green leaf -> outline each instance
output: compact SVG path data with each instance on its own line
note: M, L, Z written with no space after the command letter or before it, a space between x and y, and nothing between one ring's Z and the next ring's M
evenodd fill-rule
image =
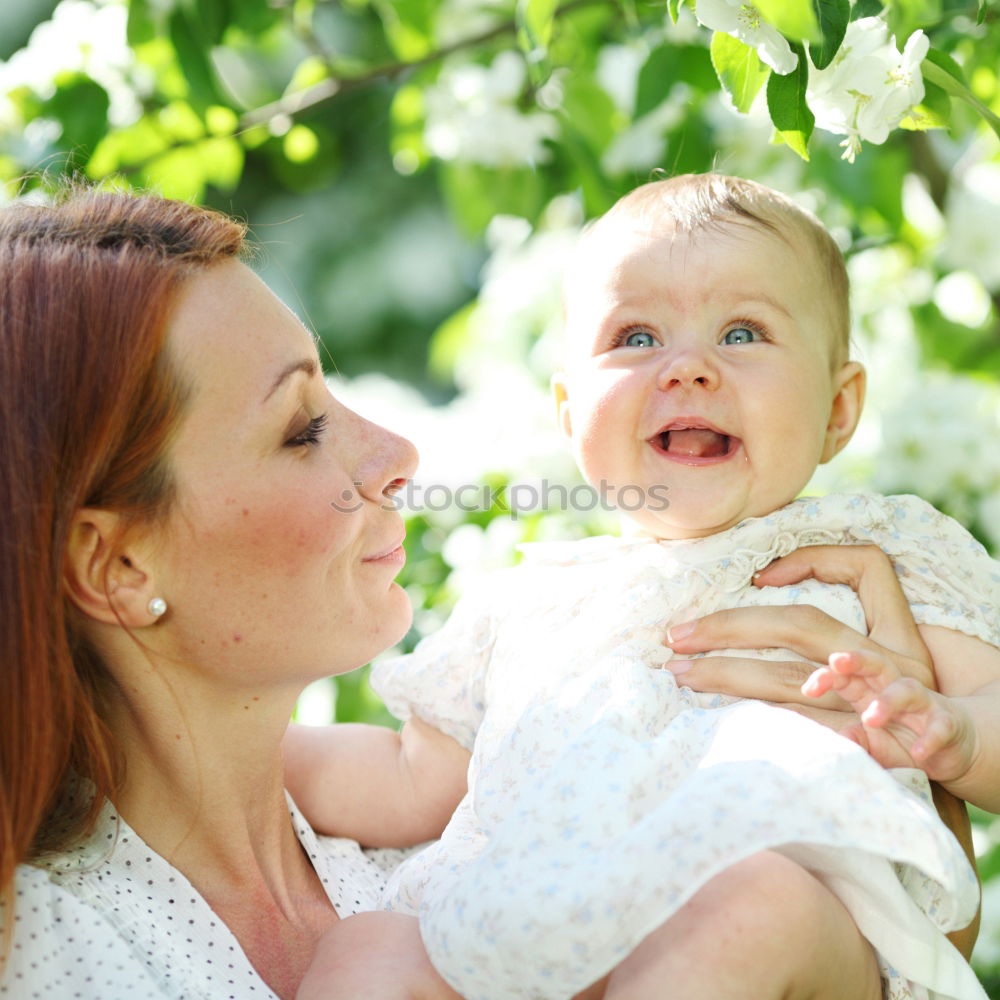
M140 179L145 187L149 187L166 197L197 203L203 200L206 180L200 158L194 147L186 146L170 150L149 162L140 174Z
M877 16L882 13L884 6L881 0L856 0L851 12L851 21L857 20L871 16Z
M916 29L939 25L942 18L942 9L941 0L892 0L892 3L886 5L888 15L887 22L891 33L904 40Z
M704 50L700 47L665 44L653 50L639 72L633 117L638 118L657 107L668 96L671 89L677 82L684 82L693 89L705 93L713 92L718 86L718 80L709 62L704 59Z
M307 126L300 123L293 126L285 135L282 142L282 150L287 159L294 163L303 163L309 161L319 152L320 146L319 140L315 132Z
M130 0L127 21L127 41L129 46L133 48L156 37L158 26L157 21L151 9L148 0Z
M434 333L429 345L428 356L428 366L433 375L445 383L452 377L463 347L469 336L470 323L479 303L473 301L462 307L443 322Z
M515 15L519 45L528 57L537 60L544 56L550 43L555 15L558 4L557 0L518 0Z
M217 93L215 75L209 56L209 48L197 25L183 9L177 9L172 14L169 21L169 31L170 39L176 51L178 61L187 83L192 103L200 107L221 103Z
M438 4L432 0L377 0L373 5L381 18L386 36L396 56L403 61L412 61L422 59L432 51L434 20Z
M821 38L819 25L813 7L812 0L755 0L754 5L763 19L792 41L817 41Z
M923 103L914 107L899 123L899 128L911 131L926 131L932 129L947 129L949 125L948 118Z
M114 173L123 168L144 162L165 151L169 145L169 141L159 126L149 115L129 126L109 132L98 144L86 168L88 177L96 180Z
M579 189L583 196L584 210L587 217L592 217L604 214L613 205L620 193L612 188L602 168L599 155L577 128L579 117L567 113L563 116L562 131L562 149L572 166L573 185Z
M273 4L266 0L234 0L230 7L230 15L233 23L250 35L260 35L283 17L285 11L283 5Z
M1000 117L976 97L965 83L961 69L950 56L931 48L921 67L922 73L925 80L939 87L952 97L963 101L975 110L1000 138Z
M792 48L799 56L797 68L791 73L785 75L773 74L769 78L766 92L769 114L781 139L803 159L808 161L808 143L813 130L815 119L806 102L806 92L808 80L808 67L802 46L796 43Z
M486 168L473 163L451 162L442 165L443 189L452 213L467 233L479 236L496 214L518 215L531 221L536 219L548 197L548 191L538 171L524 167Z
M173 140L178 143L189 142L202 138L205 132L204 123L187 102L181 101L173 101L159 111L159 122Z
M571 126L576 134L585 140L592 150L599 154L611 143L621 122L621 115L610 96L590 75L582 72L572 74L564 81L562 107L564 124Z
M196 31L208 46L218 44L221 40L229 21L229 5L228 0L180 0L180 4L187 7L188 19L196 25Z
M84 159L96 148L107 127L107 114L110 102L107 92L96 82L81 73L64 73L55 77L56 89L52 97L44 104L42 113L57 119L63 129L58 145L70 153L73 159L77 153L86 153Z
M232 191L238 183L242 173L244 162L243 148L235 138L227 137L220 137L203 140L194 146L199 158L202 174L205 180L221 190L227 192Z
M668 13L672 24L677 24L680 9L686 2L693 6L692 0L668 0Z
M745 113L749 110L755 97L767 78L770 71L760 60L755 51L740 41L723 32L715 32L712 37L710 49L712 63L720 82L731 98L735 107L740 111Z
M822 37L821 42L810 44L810 58L817 69L824 69L831 63L843 41L850 18L851 9L850 0L815 0L820 30Z
M941 50L934 48L930 48L927 53L926 60L934 64L943 70L965 87L966 81L964 71L959 63L949 54Z

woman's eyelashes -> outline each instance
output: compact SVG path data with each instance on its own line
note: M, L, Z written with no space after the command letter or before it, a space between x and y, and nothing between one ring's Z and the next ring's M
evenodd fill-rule
M286 447L295 448L304 446L315 445L319 443L326 428L328 417L325 413L311 419L303 430L285 442Z

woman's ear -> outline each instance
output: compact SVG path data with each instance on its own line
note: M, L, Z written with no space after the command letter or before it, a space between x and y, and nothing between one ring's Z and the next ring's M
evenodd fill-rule
M149 602L155 596L153 582L139 547L126 544L120 515L104 510L84 508L76 512L71 525L64 560L64 581L69 598L85 615L99 622L137 627L153 624L158 618L149 611Z
M564 435L568 438L572 438L572 431L570 415L567 382L564 372L557 372L552 376L550 384L557 411L557 422Z
M866 382L866 374L862 364L851 361L844 364L834 378L834 395L820 462L825 463L831 460L848 442L856 429L864 401Z

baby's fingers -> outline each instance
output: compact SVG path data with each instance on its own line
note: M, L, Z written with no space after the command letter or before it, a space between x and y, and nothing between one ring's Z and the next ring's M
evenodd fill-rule
M906 713L925 713L931 709L932 705L930 694L926 687L911 678L899 678L883 690L861 715L862 723L873 728L883 727L891 721Z
M869 701L891 683L901 676L899 671L887 657L873 650L858 650L834 653L830 656L828 666L818 668L803 685L802 692L812 697L820 696L829 691L836 691L858 711L866 707Z

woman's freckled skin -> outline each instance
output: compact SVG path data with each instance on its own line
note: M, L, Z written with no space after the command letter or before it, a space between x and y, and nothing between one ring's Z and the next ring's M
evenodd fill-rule
M382 485L410 475L416 459L410 444L352 413L329 393L311 334L242 263L231 262L191 279L171 315L168 338L180 371L198 387L171 443L171 464L176 480L176 508L163 529L171 544L164 546L156 569L172 584L165 598L186 611L177 638L177 658L196 661L206 681L275 682L278 669L283 682L339 673L367 661L406 632L412 612L406 594L393 580L399 566L367 559L403 537L400 513L384 509ZM339 512L323 499L346 489L356 478L371 484L360 511ZM322 416L331 429L306 445L299 442L307 427ZM356 619L372 623L368 632L353 626ZM275 590L255 590L263 581Z

